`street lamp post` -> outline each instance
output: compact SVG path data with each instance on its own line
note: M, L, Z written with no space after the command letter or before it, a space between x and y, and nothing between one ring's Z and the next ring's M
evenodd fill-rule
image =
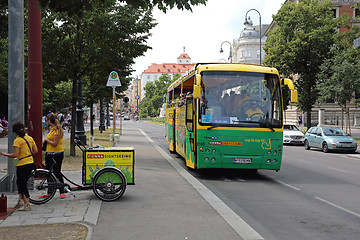
M247 16L248 12L252 11L252 10L256 11L259 15L260 33L259 35L260 41L260 66L262 63L262 50L261 37L262 39L261 33L262 35L261 30L261 15L259 11L255 9L251 9L249 10L248 10L245 16L245 21L244 23L245 25L248 24Z
M78 81L78 101L76 107L76 120L75 133L77 138L83 142L83 144L86 144L86 138L84 126L84 121L83 116L84 118L84 112L82 100L82 81L80 78Z
M230 45L230 49L229 58L227 58L231 61L229 62L232 63L232 46L230 42L226 41L225 41L221 43L220 53L224 52L223 51L222 47L223 43L228 43Z
M136 80L136 90L137 92L135 97L136 99L137 104L136 107L136 111L138 115L138 103L139 97L138 90L139 86L138 82L139 80L137 75Z

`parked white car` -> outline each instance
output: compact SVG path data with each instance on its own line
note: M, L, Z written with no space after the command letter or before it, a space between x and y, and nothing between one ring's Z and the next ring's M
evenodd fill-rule
M284 124L283 137L283 143L286 144L298 144L302 145L304 141L304 134L293 124Z

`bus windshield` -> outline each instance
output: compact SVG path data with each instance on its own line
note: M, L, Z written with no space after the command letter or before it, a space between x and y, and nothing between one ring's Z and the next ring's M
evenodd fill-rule
M224 126L265 127L270 128L282 126L282 103L281 98L280 83L278 75L274 74L252 72L230 71L204 71L202 74L202 90L199 109L200 113L199 122L202 125L217 126Z

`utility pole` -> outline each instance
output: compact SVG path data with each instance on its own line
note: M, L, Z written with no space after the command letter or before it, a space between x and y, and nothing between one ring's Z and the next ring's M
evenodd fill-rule
M8 19L9 23L8 38L8 60L9 64L8 71L8 117L10 130L15 121L20 121L24 122L24 114L25 110L24 101L24 15L23 0L8 0L8 7L9 15ZM8 158L8 174L5 180L7 191L14 192L16 187L15 176L15 167L13 163L13 159ZM8 147L8 152L13 152L13 142L16 138L16 134L9 130Z
M41 39L41 11L37 8L38 2L37 0L28 0L28 5L28 76L28 134L33 137L38 148L40 149L42 142L42 101L43 103L42 94L42 62ZM38 151L34 156L35 161L37 168L42 167L42 152Z

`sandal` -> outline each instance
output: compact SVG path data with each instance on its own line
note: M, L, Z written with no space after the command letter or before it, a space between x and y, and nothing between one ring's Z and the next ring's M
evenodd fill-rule
M19 199L17 203L17 204L13 207L17 209L23 206L24 206L24 204L23 200L21 200Z
M31 207L30 207L29 203L25 205L23 205L25 206L17 211L31 211Z

